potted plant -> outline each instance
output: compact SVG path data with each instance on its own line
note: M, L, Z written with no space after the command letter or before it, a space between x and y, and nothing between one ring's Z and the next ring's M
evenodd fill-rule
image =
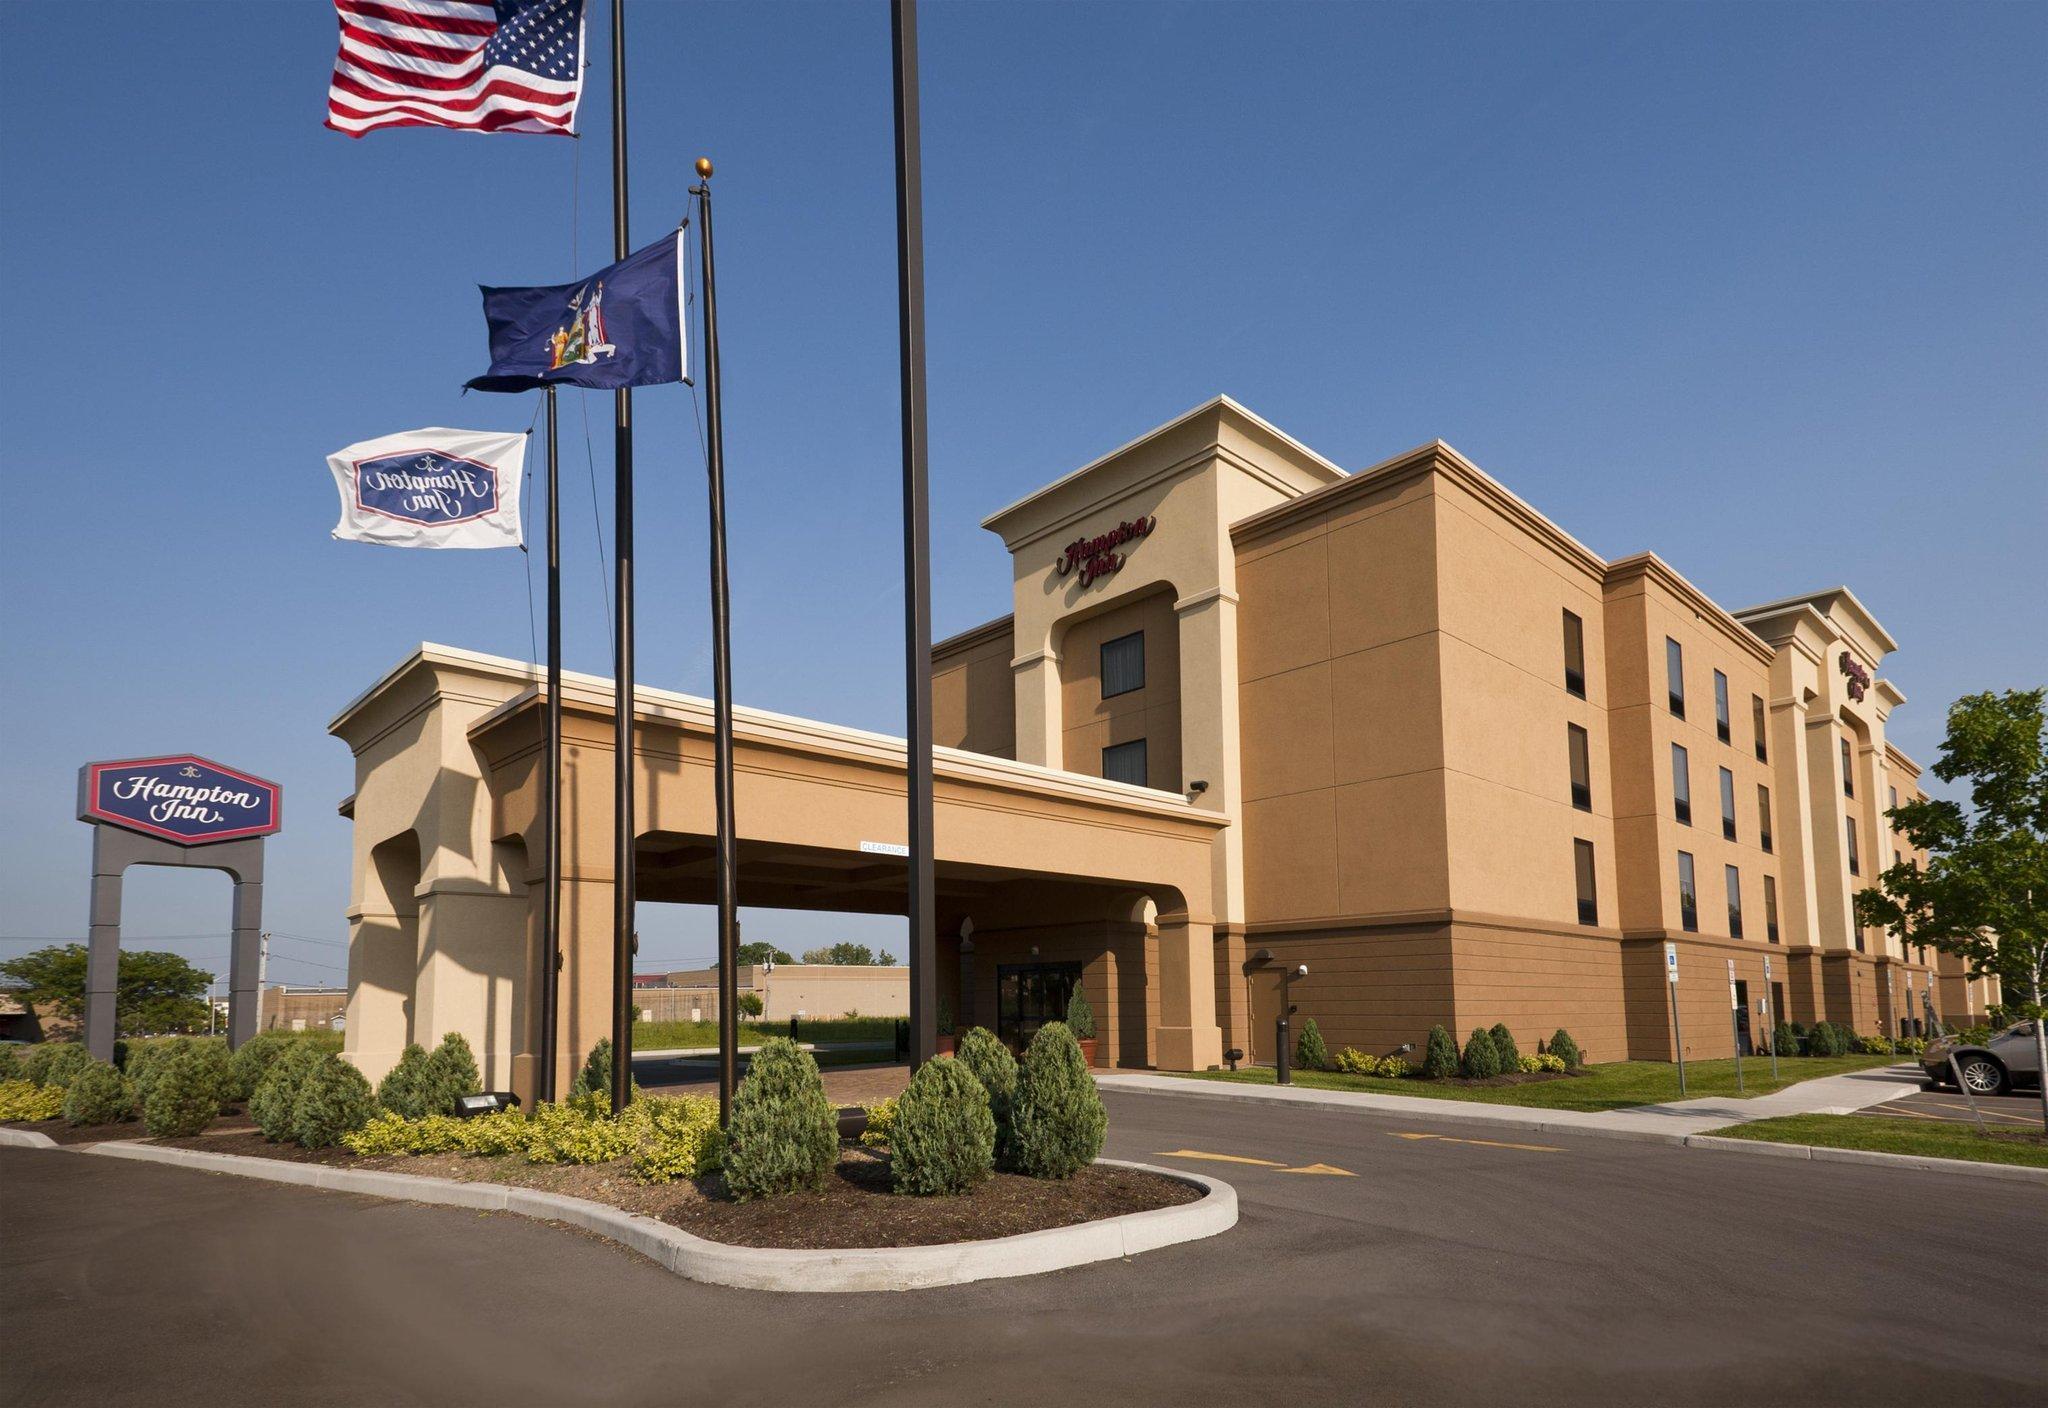
M1092 1008L1088 1002L1082 989L1077 985L1073 990L1066 1012L1066 1023L1079 1043L1086 1061L1091 1067L1097 1064L1097 1042L1095 1020Z
M942 999L937 1003L936 1016L936 1055L946 1056L954 1054L956 1046L955 1027L954 1017L949 1005Z

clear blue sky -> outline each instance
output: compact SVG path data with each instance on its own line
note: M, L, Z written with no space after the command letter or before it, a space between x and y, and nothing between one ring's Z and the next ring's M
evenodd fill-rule
M1931 762L1953 696L2048 680L2048 332L2048 9L2038 5L931 5L924 17L935 600L941 635L1007 610L1008 564L981 515L1222 390L1353 469L1441 436L1606 556L1652 548L1729 607L1847 581L1905 645L1887 670L1912 701L1893 721L1901 746ZM426 424L523 429L532 398L458 396L486 348L474 284L561 281L609 258L606 73L592 70L582 141L409 130L351 141L320 127L336 29L325 4L16 4L0 6L0 44L18 58L0 99L8 318L0 509L6 667L0 674L0 952L83 931L90 838L72 816L75 767L87 759L193 749L284 783L288 826L272 843L266 922L282 933L273 978L339 979L348 885L350 754L323 729L340 706L423 638L518 656L530 651L526 577L518 553L417 553L336 543L326 453L353 440ZM717 159L738 697L746 703L897 732L902 714L888 13L882 3L736 4L630 3L634 241L647 242L682 215L691 158ZM643 682L708 689L702 478L686 392L665 387L638 398ZM568 404L568 663L610 669L589 483L609 516L608 399L590 397L594 475ZM131 876L130 935L217 935L226 928L227 882L157 870ZM705 958L703 916L646 907L643 966ZM748 934L797 946L842 932L894 938L899 923L759 917ZM225 970L225 936L164 944Z

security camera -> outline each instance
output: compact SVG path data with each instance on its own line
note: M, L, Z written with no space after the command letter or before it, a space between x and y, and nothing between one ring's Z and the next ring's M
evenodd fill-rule
M1189 781L1187 789L1191 799L1204 793L1208 790L1209 784L1206 780L1197 779Z

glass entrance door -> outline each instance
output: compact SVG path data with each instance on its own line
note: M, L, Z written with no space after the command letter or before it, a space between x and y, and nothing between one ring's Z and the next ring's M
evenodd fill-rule
M998 966L998 1036L1016 1051L1027 1045L1040 1026L1049 1021L1063 1021L1074 990L1081 980L1082 963L1049 963Z
M1736 1017L1737 1023L1736 1041L1738 1051L1745 1056L1754 1054L1754 1048L1747 982L1739 979L1735 984Z

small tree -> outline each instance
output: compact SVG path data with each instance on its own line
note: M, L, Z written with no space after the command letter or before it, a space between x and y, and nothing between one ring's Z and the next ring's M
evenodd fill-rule
M271 1064L283 1054L289 1044L300 1039L275 1030L262 1032L244 1042L232 1055L230 1066L231 1098L245 1102L253 1097L254 1091Z
M471 1047L460 1032L449 1032L429 1058L427 1073L431 1107L428 1113L452 1115L461 1097L480 1093L482 1089L480 1072Z
M159 1137L191 1137L204 1131L218 1115L229 1092L229 1064L224 1044L195 1042L180 1047L165 1058L142 1110L149 1134Z
M300 1087L313 1068L319 1064L324 1054L307 1042L294 1042L269 1066L249 1101L249 1114L265 1137L274 1142L287 1142L296 1138L294 1120Z
M118 956L115 1003L117 1031L123 1035L204 1028L209 1016L203 997L214 976L174 953L136 949L122 951ZM43 948L0 963L0 986L12 990L27 1007L49 1005L64 1022L75 1024L83 1019L88 950L84 944L74 943Z
M1330 1056L1324 1039L1314 1018L1310 1017L1303 1020L1297 1036L1293 1056L1294 1064L1298 1069L1318 1071L1326 1069L1330 1064Z
M765 1041L753 1057L733 1101L725 1162L727 1186L737 1200L823 1187L837 1160L837 1114L826 1097L815 1059L784 1036Z
M41 1062L37 1074L38 1084L66 1089L74 1078L92 1065L93 1059L84 1046L77 1043L65 1042L46 1044L47 1055Z
M1018 1064L1008 1049L992 1031L975 1026L961 1034L955 1058L973 1072L985 1093L995 1130L995 1166L1008 1172L1015 1164L1015 1104L1019 1075Z
M1464 1078L1478 1080L1487 1079L1500 1075L1502 1069L1500 1056L1487 1030L1483 1028L1475 1028L1468 1039L1463 1052L1460 1070Z
M1460 1067L1459 1054L1454 1041L1443 1025L1433 1025L1428 1035L1422 1067L1422 1076L1431 1079L1447 1079L1458 1075Z
M1584 1064L1582 1054L1576 1042L1565 1029L1559 1028L1550 1039L1548 1045L1549 1054L1555 1055L1564 1061L1567 1070L1578 1069Z
M1781 1021L1776 1024L1772 1034L1772 1051L1779 1057L1799 1056L1801 1050L1799 1038L1791 1024Z
M1094 1161L1102 1148L1107 1116L1076 1039L1063 1022L1048 1022L1035 1033L1021 1064L1015 1123L1017 1170L1035 1178L1067 1178Z
M1094 1012L1082 988L1078 984L1073 988L1065 1013L1065 1022L1078 1040L1088 1040L1096 1037L1096 1025Z
M764 1010L764 1000L758 992L746 991L739 993L737 1001L739 1013L748 1017L757 1018L761 1016Z
M368 1081L356 1067L338 1054L326 1053L313 1063L299 1084L292 1114L292 1135L301 1146L311 1149L328 1148L339 1142L341 1136L363 1127L376 1111L376 1097Z
M942 1058L922 1064L899 1100L890 1135L891 1184L898 1194L949 1195L965 1192L988 1177L993 1165L996 1134L988 1093L969 1067L958 1059Z
M1503 1073L1510 1073L1519 1070L1520 1056L1519 1049L1509 1028L1503 1023L1497 1023L1490 1030L1489 1034Z
M612 1047L609 1036L598 1040L593 1046L572 1088L572 1093L595 1092L609 1094L612 1082Z
M71 1080L64 1102L63 1115L72 1126L94 1125L112 1123L133 1117L136 1098L134 1088L115 1065L95 1061Z
M2006 1000L2034 1020L2037 1069L2048 1070L2048 914L2048 713L2043 712L2048 689L1967 695L1951 707L1940 758L1931 769L1944 782L1968 781L1970 805L1930 798L1889 809L1887 818L1930 858L1924 870L1905 858L1880 873L1878 886L1859 892L1855 902L1860 923L1890 928L1904 943L1928 946L1963 959L1971 976L1997 977ZM2048 1127L2048 1081L2042 1081L2041 1102L2044 1127Z
M429 1054L421 1044L409 1043L403 1050L398 1061L378 1084L375 1091L376 1100L384 1109L405 1119L417 1119L431 1113L445 1113L430 1107L432 1092L429 1088L431 1075Z

